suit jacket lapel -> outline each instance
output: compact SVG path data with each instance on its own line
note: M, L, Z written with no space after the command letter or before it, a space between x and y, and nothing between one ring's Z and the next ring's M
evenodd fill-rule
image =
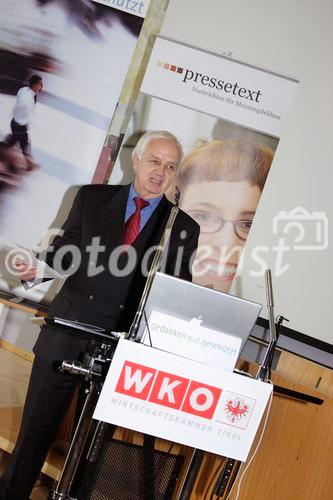
M102 274L96 277L94 289L99 289L114 285L114 283L108 267L108 261L110 254L117 246L122 244L124 228L124 224L126 205L130 186L126 186L126 189L121 189L109 202L106 215L110 220L110 225L108 225L108 234L103 233L102 244L106 244L106 250L105 254L107 258L105 262L106 271ZM152 246L158 244L162 236L172 205L164 196L161 201L133 244L133 246L137 253L138 259L140 261L144 252Z
M127 185L119 189L108 203L100 215L101 232L103 245L106 245L106 255L109 256L113 249L122 243L125 222L125 217L126 207L130 186Z

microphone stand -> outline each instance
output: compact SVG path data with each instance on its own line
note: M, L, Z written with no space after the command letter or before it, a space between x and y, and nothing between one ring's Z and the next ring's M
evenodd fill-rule
M270 342L267 348L263 362L258 371L255 378L260 380L265 381L270 370L277 342L277 336L274 315L274 304L272 284L271 270L267 268L265 276L266 300L267 304L270 335Z
M150 268L146 282L139 305L132 324L126 337L128 340L135 341L140 341L137 339L137 335L140 325L145 307L151 288L155 275L159 268L163 253L168 243L175 220L179 211L178 203L179 205L180 191L176 186L175 204L171 210L166 226L156 251L154 257L152 264Z
M126 338L131 341L139 342L138 333L140 325L148 297L157 271L160 265L163 253L170 239L172 229L179 210L178 206L180 194L179 190L176 186L176 204L172 208L165 228L152 262L138 308L128 334ZM154 466L154 437L144 434L144 484L145 498L153 498L155 489Z
M274 317L274 305L271 270L267 269L265 273L265 279L266 299L268 314L270 337L270 342L268 346L262 363L255 377L256 380L266 381L270 372L277 341L277 335ZM226 500L228 499L238 475L242 462L228 457L222 471L215 485L214 494L219 498Z

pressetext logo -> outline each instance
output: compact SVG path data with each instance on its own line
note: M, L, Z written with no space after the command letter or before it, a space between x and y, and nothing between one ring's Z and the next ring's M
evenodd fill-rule
M172 408L186 413L212 420L223 389L183 377L129 361L125 361L116 386L115 392L160 405L160 406Z
M227 82L215 76L212 76L189 69L184 68L179 66L158 60L157 62L157 66L182 76L182 83L198 83L205 87L205 86L240 98L259 103L262 93L260 89L250 89L245 86L241 86L238 82Z

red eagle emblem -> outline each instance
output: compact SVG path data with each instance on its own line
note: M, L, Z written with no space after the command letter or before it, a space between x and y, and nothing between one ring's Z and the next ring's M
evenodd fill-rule
M225 413L228 419L233 423L238 421L247 416L248 413L250 409L250 406L244 402L245 401L241 398L236 398L233 400L229 399L225 405Z

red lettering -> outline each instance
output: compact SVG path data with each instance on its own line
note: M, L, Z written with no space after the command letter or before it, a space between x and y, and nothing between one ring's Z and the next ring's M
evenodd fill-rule
M166 372L156 370L156 369L128 361L126 361L122 369L115 391L132 397L148 401L162 406L166 406L172 408L194 415L209 419L212 419L222 391L222 389L195 381L191 381L186 378Z
M181 411L206 418L208 419L212 419L218 402L222 391L221 389L213 386L208 385L195 381L191 381L191 383L181 410Z
M150 391L157 369L150 368L129 361L125 361L124 365L116 387L115 392L128 395L139 399L146 400Z
M183 400L188 386L190 381L188 379L165 372L159 371L156 378L152 391L149 398L149 401L155 403L165 406L177 409L180 409Z

